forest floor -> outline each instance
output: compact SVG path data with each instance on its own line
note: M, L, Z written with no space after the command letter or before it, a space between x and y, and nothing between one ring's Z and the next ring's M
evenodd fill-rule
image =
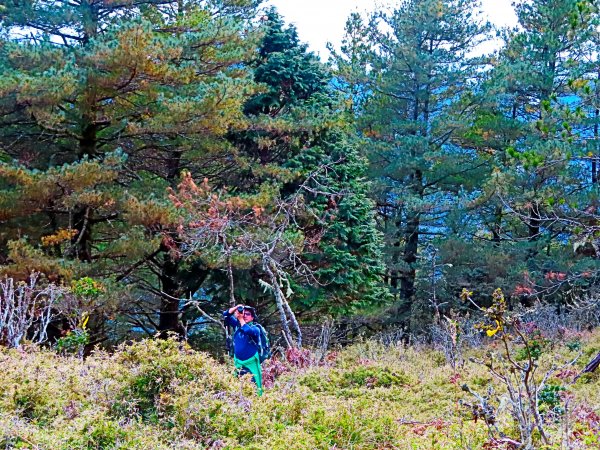
M308 351L288 352L287 357L267 363L265 374L267 388L260 398L249 380L232 377L232 367L174 341L147 340L107 353L99 351L84 359L33 348L0 350L0 449L236 449L515 449L521 437L503 383L498 382L483 362L491 354L503 349L492 341L485 348L464 350L453 367L444 353L424 346L384 345L375 341L364 341L342 350L328 352L317 364L315 354ZM582 354L574 367L550 372L538 401L548 442L544 444L538 431L533 431L534 448L600 449L600 373L587 374L574 383L573 378L600 349L600 331L546 344L537 361L536 379L541 380L551 368ZM489 409L485 415L481 401L472 393L479 393Z

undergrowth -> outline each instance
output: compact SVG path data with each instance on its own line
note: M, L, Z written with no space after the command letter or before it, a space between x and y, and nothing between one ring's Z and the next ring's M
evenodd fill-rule
M318 364L312 363L309 352L289 354L287 358L269 363L274 378L262 397L256 397L254 386L248 380L232 377L232 368L173 340L147 340L118 348L113 354L98 351L85 359L54 353L34 347L0 351L0 448L65 450L90 449L467 449L511 448L510 438L504 443L491 439L487 425L465 406L471 396L460 387L466 384L481 392L492 392L488 398L495 411L496 425L503 436L515 437L515 425L502 403L502 388L481 365L467 362L453 370L443 353L431 349L382 344L367 341L328 355ZM556 448L591 449L600 447L600 395L597 374L586 375L571 385L574 372L561 374L550 381L542 399L547 429ZM550 365L553 358L570 358L576 350L554 342L552 357L547 352L540 358L540 365ZM594 355L600 347L599 333L580 337L583 355ZM488 349L470 350L472 359L481 357Z

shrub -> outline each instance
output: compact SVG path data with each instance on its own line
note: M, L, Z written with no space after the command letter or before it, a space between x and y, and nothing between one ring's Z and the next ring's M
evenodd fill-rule
M116 418L122 418L141 417L144 421L157 422L162 414L168 413L170 403L166 400L179 384L188 384L196 380L203 380L205 388L213 392L223 390L229 380L224 380L225 373L217 368L214 362L205 354L192 351L184 344L178 342L174 339L161 340L157 339L141 341L127 346L122 346L113 359L114 363L129 370L116 374L123 387L117 394L111 409Z
M60 300L66 293L64 289L53 284L49 284L45 287L40 287L38 282L39 278L39 273L31 273L28 282L15 280L7 277L0 279L0 346L19 347L24 339L28 336L31 342L41 343L47 340L47 328L56 313L56 309Z
M409 384L412 380L401 370L387 367L367 366L360 366L350 370L317 370L302 377L299 381L301 385L309 387L313 392L325 392L334 394L342 389L363 388L370 389L380 387L385 387L400 386Z
M118 348L113 354L98 351L84 359L33 348L17 350L0 349L3 375L0 379L0 448L54 449L59 450L123 449L189 450L202 448L221 449L318 449L345 448L357 450L396 448L462 449L467 448L508 448L511 444L504 439L519 432L518 424L511 415L506 400L498 401L504 385L492 377L485 366L469 364L456 373L449 364L438 366L431 349L379 344L367 341L340 351L326 365L306 367L288 364L261 397L257 397L255 387L247 380L233 377L230 365L223 365L175 340L147 340ZM600 421L592 408L586 405L600 402L599 394L594 384L576 383L567 391L562 390L562 377L551 378L539 392L538 408L544 420L544 429L552 442L569 441L572 449L596 447ZM488 434L485 414L480 413L478 422L468 421L459 405L470 397L459 388L464 383L492 393L488 399L493 409L493 422L499 433L491 438ZM536 362L541 368L551 367L551 360L545 352ZM472 356L482 358L483 350L468 349ZM590 346L597 346L597 337L592 336ZM573 357L565 347L563 352Z

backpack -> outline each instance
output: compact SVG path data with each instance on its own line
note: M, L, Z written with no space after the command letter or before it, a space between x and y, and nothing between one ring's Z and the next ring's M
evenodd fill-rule
M263 326L258 323L253 324L259 329L259 333L258 342L255 342L258 348L258 352L260 363L264 362L267 359L271 358L272 353L269 340L268 335L266 331Z

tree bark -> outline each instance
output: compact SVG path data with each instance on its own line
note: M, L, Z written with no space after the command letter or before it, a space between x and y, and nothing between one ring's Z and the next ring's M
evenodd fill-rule
M415 289L416 270L414 266L417 260L419 240L420 215L416 211L413 216L408 219L405 234L405 245L404 249L403 260L406 266L402 271L400 287L401 298L406 301L410 302L414 301Z
M164 253L164 263L162 268L162 272L160 276L161 290L167 295L162 297L160 309L158 330L161 337L166 337L170 331L182 336L184 332L180 319L180 287L177 281L178 262L174 261L168 253Z

